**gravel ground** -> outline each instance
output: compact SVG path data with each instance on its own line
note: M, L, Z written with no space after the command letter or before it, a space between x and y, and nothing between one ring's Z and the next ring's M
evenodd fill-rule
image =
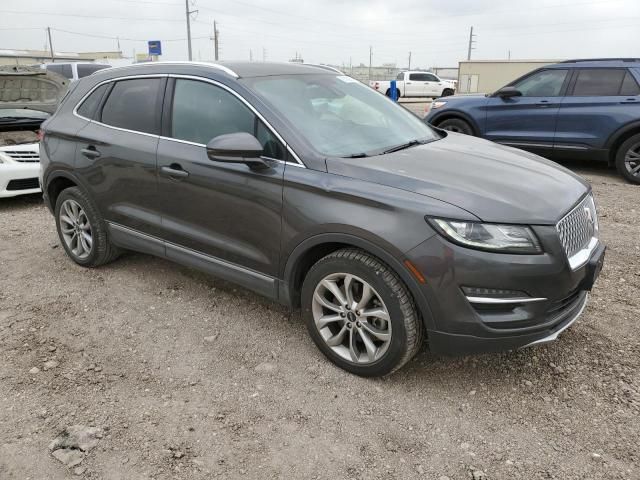
M132 253L105 267L93 271L72 264L59 245L52 218L37 196L0 201L0 480L84 478L135 479L275 478L318 479L563 479L640 478L640 348L636 333L640 300L640 187L628 185L607 168L568 164L592 182L600 208L602 236L608 245L607 262L583 317L553 344L503 354L456 358L434 356L424 349L404 369L386 380L366 380L348 374L328 364L309 339L298 314L235 286L155 258ZM68 469L48 450L51 441L73 424L93 427L91 441L86 453L70 450L82 463ZM55 445L69 441L68 431Z

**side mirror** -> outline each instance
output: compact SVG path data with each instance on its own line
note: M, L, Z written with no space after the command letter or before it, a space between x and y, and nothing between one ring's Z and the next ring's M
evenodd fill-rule
M498 96L502 98L510 98L515 97L522 96L522 92L521 92L516 88L511 86L507 86L502 88L495 93L495 96Z
M210 140L206 146L207 154L210 159L215 161L233 163L244 163L253 168L260 169L269 168L269 166L261 157L263 153L263 148L259 141L251 134L244 132L238 132L236 133L220 135Z

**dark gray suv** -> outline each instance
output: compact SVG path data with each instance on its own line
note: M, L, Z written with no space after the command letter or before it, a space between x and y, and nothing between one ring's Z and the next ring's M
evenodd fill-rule
M432 352L465 353L510 349L553 340L579 316L601 267L605 248L599 240L596 209L589 185L571 172L535 155L475 138L435 129L380 94L349 77L319 67L290 64L246 63L230 64L156 63L104 70L78 82L43 127L41 184L66 253L77 263L92 268L114 260L124 248L148 253L209 272L288 305L300 306L312 338L326 356L345 370L364 376L386 375L401 367L417 352L425 338Z

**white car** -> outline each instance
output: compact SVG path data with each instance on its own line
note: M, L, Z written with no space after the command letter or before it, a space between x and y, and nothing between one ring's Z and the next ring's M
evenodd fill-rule
M38 68L10 66L0 68L0 198L37 193L41 191L38 178L40 166L38 131L41 125L55 110L60 99L67 89L69 81L56 74Z
M441 79L433 73L422 71L403 71L398 74L396 80L396 94L398 98L405 97L428 97L435 98L453 95L456 89L456 83L450 80ZM390 81L371 81L369 86L390 97L391 95Z
M100 64L92 62L57 62L53 63L44 63L39 67L51 71L52 71L72 81L76 81L97 71L108 68L111 68L111 65L105 64Z

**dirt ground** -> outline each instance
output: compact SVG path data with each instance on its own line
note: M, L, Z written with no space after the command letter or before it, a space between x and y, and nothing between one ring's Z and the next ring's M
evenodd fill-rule
M298 314L235 286L147 255L129 254L108 266L93 271L72 264L59 245L52 218L37 196L0 201L0 479L207 479L211 478L362 479L639 479L640 475L640 347L637 336L640 312L640 187L627 184L609 169L577 163L567 165L592 182L600 209L602 237L608 246L607 262L583 317L553 344L502 354L455 358L434 356L425 348L402 370L388 379L366 380L347 374L325 360L308 337ZM101 428L101 437L79 466L69 469L52 456L47 446L63 429L76 424Z

